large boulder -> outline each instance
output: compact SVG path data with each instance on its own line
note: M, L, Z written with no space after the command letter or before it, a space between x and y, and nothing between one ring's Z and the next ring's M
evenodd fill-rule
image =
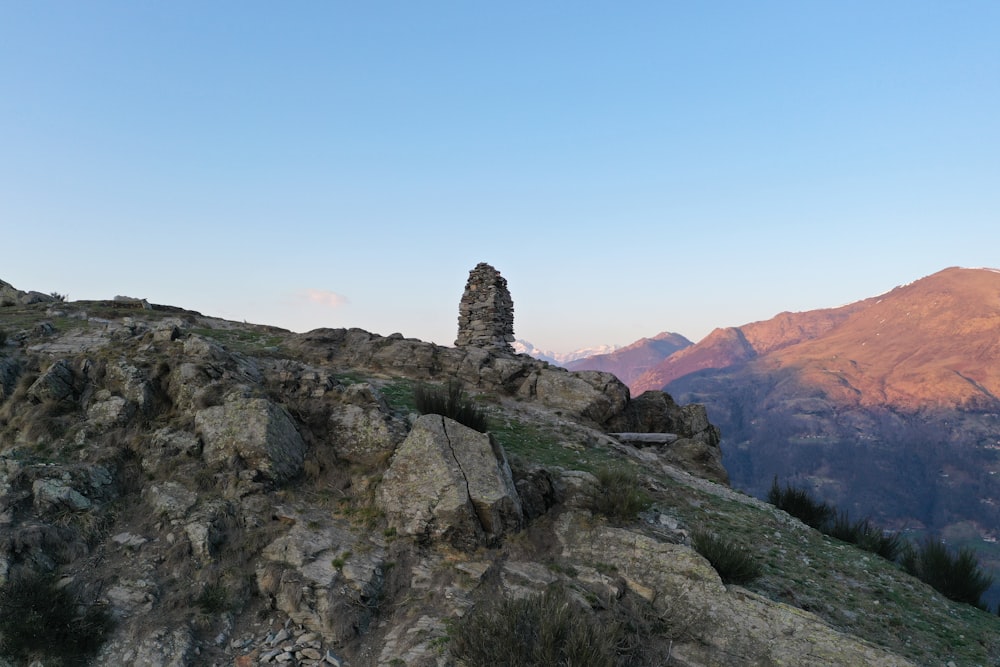
M402 534L447 541L457 548L470 550L493 542L505 533L519 528L524 520L521 505L503 449L490 437L439 415L424 415L417 420L410 433L398 449L377 491L377 503L386 515L390 526Z
M366 463L392 452L405 436L406 428L403 420L394 418L381 395L368 383L358 383L347 386L340 394L342 404L333 408L328 421L330 441L338 455L346 460L357 463Z
M75 375L70 363L63 358L52 363L47 370L38 377L28 390L28 395L34 402L39 403L50 401L60 402L73 400L75 391Z
M237 457L269 478L279 483L294 477L301 471L305 456L306 446L289 415L283 408L263 398L246 398L234 397L222 405L209 407L196 413L195 423L204 443L203 456L209 463L221 463Z
M556 368L542 368L530 374L521 386L518 392L519 396L537 401L552 409L562 410L572 414L590 419L599 424L603 424L621 412L629 401L629 389L611 374L597 371L570 372Z

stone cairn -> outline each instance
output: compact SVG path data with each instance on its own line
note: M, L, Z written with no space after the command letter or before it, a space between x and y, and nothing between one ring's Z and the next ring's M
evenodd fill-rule
M457 347L472 346L488 348L501 352L514 353L510 344L515 340L513 328L513 302L505 280L495 268L485 263L479 263L470 273L459 308Z

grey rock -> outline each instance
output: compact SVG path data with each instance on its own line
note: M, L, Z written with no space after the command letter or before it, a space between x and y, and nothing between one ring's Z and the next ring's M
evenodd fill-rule
M222 405L207 408L196 413L195 424L204 441L203 457L210 463L222 463L236 457L276 482L283 482L297 475L302 469L306 447L291 418L285 410L265 399L249 399L237 398Z
M107 390L103 390L96 395L94 400L87 409L87 417L90 422L99 427L124 426L135 415L135 405L120 396L111 395Z
M277 608L287 614L291 620L325 637L342 641L353 636L355 627L366 622L369 612L366 601L375 599L382 585L385 553L382 548L372 544L355 532L347 522L330 518L327 513L315 511L303 513L281 509L281 514L295 517L295 523L288 532L265 547L261 554L262 561L257 570L257 585L262 593L272 597ZM282 641L280 632L273 642L276 646ZM292 636L286 631L285 640Z
M35 402L56 401L65 401L72 400L74 393L74 373L68 361L64 359L60 359L51 364L45 372L41 374L28 390L28 394Z
M92 508L93 502L64 481L52 479L36 479L32 485L32 491L34 506L40 512L64 510L75 512L83 511Z
M439 415L424 415L417 420L408 436L398 449L377 491L377 505L385 512L390 526L402 534L442 539L461 549L471 549L492 542L505 533L518 529L523 521L522 509L503 450L492 438Z
M406 427L402 422L391 415L389 409L381 395L368 383L357 383L349 386L343 390L341 399L345 404L334 408L331 412L329 420L329 433L332 445L341 457L351 462L368 463L379 456L393 451L406 435Z
M151 437L141 439L140 457L140 463L144 472L151 474L163 467L176 463L179 458L193 459L201 455L201 441L192 433L164 428L154 432Z
M189 509L196 504L198 497L196 493L176 482L168 481L161 484L150 484L143 491L144 498L150 504L157 515L163 515L172 520L177 520L185 517Z

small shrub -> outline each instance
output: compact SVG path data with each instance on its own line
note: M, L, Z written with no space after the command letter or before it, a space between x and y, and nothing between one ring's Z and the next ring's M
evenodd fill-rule
M220 583L212 583L205 585L195 602L202 612L209 614L217 614L227 610L230 605L228 589Z
M476 405L471 399L467 397L460 383L456 381L450 381L445 390L432 388L419 384L414 391L414 398L416 409L422 414L435 414L442 415L480 432L486 432L488 428L488 420L485 412Z
M823 530L835 518L835 510L827 504L813 499L806 491L787 484L783 490L779 485L776 477L775 477L767 499L769 503L795 517L804 523L818 530Z
M760 565L749 551L713 534L702 531L695 531L692 536L692 545L699 554L706 558L725 583L741 585L748 583L760 577L762 573Z
M862 549L894 562L899 556L902 546L901 538L896 534L884 531L866 519L851 522L847 512L841 512L836 517L824 530L827 535L855 545Z
M53 291L48 295L58 302L65 302L69 296L67 294L63 294Z
M614 667L619 664L614 651L622 633L618 623L600 623L573 603L563 589L554 587L539 595L522 599L508 599L489 605L475 608L458 621L452 635L451 652L469 667Z
M587 506L593 513L602 515L616 521L632 521L642 511L648 508L651 503L649 496L642 487L635 471L630 468L617 467L599 469L596 474L598 483L589 496Z
M928 539L915 547L910 545L904 550L901 560L901 564L905 570L931 586L947 598L975 606L981 606L981 595L993 584L993 578L981 570L974 552L970 549L964 548L954 553L938 540Z
M18 664L28 664L34 659L40 659L47 665L84 665L99 649L112 629L113 623L109 612L102 607L88 606L81 612L76 601L66 587L57 587L53 576L32 574L13 577L0 591L0 654L13 659Z

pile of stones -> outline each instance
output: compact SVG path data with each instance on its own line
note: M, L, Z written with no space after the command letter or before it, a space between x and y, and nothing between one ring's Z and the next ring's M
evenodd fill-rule
M470 272L468 280L459 308L457 347L472 346L490 348L499 351L513 353L511 343L515 341L513 329L513 305L507 282L495 268L485 263L480 263Z

